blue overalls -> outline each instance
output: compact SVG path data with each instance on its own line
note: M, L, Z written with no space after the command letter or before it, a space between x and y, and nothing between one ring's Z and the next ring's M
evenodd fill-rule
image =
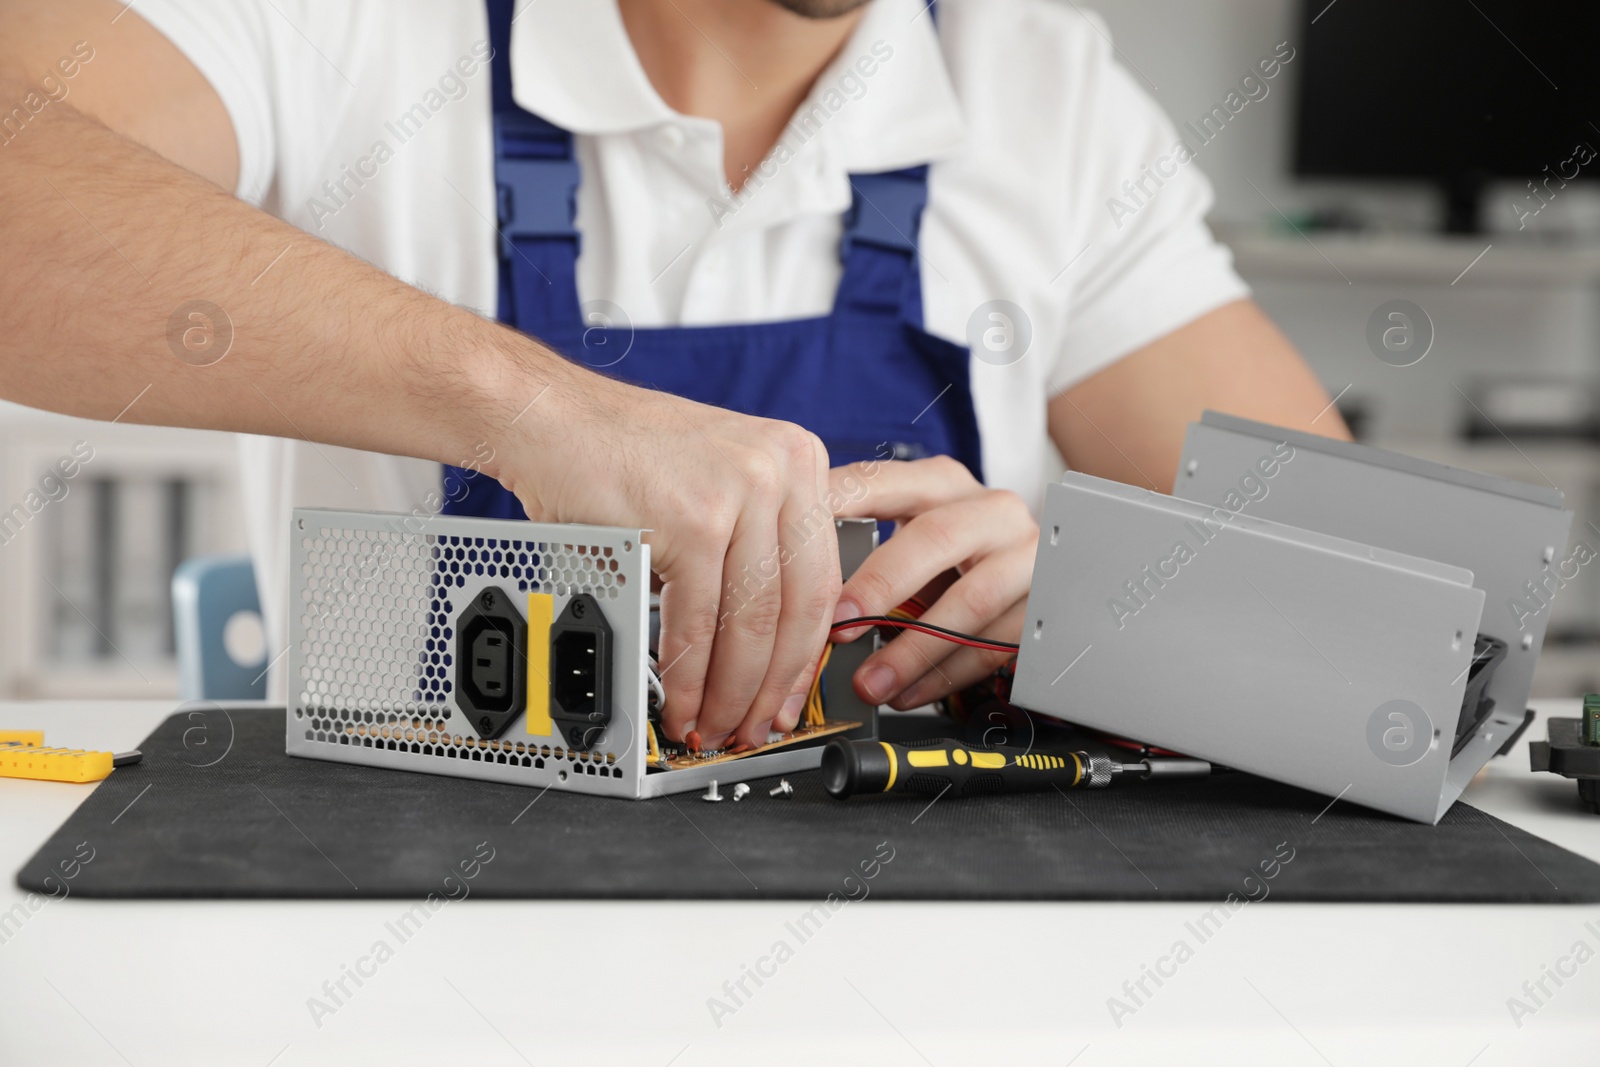
M581 238L574 225L580 173L571 134L518 107L512 98L509 47L513 0L487 0L491 46L495 165L500 230L498 318L571 358L635 384L752 415L798 423L822 439L833 466L868 459L954 456L982 479L981 448L971 389L968 350L924 331L921 276L915 242L927 194L927 167L849 176L854 191L841 245L843 272L832 312L822 317L763 323L630 330L584 322L575 281ZM446 514L521 519L526 515L515 497L487 475L446 467Z

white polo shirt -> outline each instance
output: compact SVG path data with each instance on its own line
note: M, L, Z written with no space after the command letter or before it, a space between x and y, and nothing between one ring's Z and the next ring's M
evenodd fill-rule
M550 0L525 5L514 21L510 57L517 103L575 133L584 177L578 200L580 300L609 300L637 326L699 325L823 315L831 308L840 275L841 216L851 202L848 175L931 162L930 197L919 237L926 330L958 343L995 326L983 306L998 299L1021 308L1028 327L1011 331L1009 351L971 363L987 480L1037 502L1052 471L1046 428L1046 400L1125 355L1248 291L1203 223L1211 188L1195 167L1170 163L1177 132L1114 57L1103 23L1055 0L942 0L936 28L921 0L875 0L793 124L737 198L724 182L720 125L674 112L653 89L629 42L614 0ZM486 14L480 0L141 0L135 10L172 40L214 85L233 120L240 152L239 196L427 291L492 316L497 271ZM269 633L282 633L290 507L299 505L418 510L438 483L437 466L278 439L244 439L244 486ZM1113 214L1107 201L1144 179L1138 210ZM1168 178L1145 177L1166 156ZM277 269L294 269L292 246ZM738 72L759 86L761 69Z

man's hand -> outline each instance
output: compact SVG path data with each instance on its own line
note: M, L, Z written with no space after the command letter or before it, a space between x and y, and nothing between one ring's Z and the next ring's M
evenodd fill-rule
M792 729L813 680L840 588L840 566L833 518L826 504L828 473L826 450L814 435L793 424L759 419L587 374L569 387L556 386L528 419L528 433L500 449L493 474L519 497L532 520L651 526L652 567L662 580L660 665L667 696L662 725L674 741L697 729L704 747L764 743L775 720Z
M938 457L926 460L876 463L868 492L847 504L839 514L896 520L897 533L870 556L845 585L835 618L884 614L912 596L947 585L922 618L929 623L991 639L1016 642L1022 630L1039 529L1023 500L1013 492L985 488L958 460ZM935 637L906 631L865 661L853 679L862 698L903 710L929 703L991 674L1010 658L1008 654L962 647ZM841 467L830 472L835 484L858 475L854 467ZM854 640L866 631L860 627L837 635L838 640Z

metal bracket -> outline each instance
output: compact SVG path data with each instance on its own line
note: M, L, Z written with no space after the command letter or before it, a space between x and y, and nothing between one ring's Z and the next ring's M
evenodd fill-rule
M1425 822L1435 822L1448 805L1449 734L1459 711L1485 595L1460 568L1070 472L1048 491L1012 700L1022 706Z
M830 718L862 722L861 727L844 735L851 739L872 739L877 737L879 706L866 703L854 691L852 679L855 673L879 645L876 636L868 636L851 643L834 646L824 676ZM842 573L847 580L878 545L878 523L872 519L835 519Z
M1376 448L1325 438L1207 411L1200 422L1190 425L1173 495L1205 504L1220 505L1233 493L1251 515L1465 568L1487 599L1478 632L1505 643L1507 651L1483 691L1495 708L1453 759L1449 776L1453 799L1520 725L1550 617L1549 601L1577 569L1566 553L1573 515L1564 509L1562 493L1552 488L1459 469ZM1273 457L1274 476L1263 475L1261 458ZM1448 734L1453 723L1438 723ZM1279 451L1293 458L1277 461Z

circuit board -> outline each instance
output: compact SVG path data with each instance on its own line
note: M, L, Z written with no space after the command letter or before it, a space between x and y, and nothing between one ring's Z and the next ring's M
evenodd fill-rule
M731 749L710 749L694 752L682 745L665 742L661 744L659 757L648 764L648 771L679 770L733 761L856 729L860 726L859 722L829 720L818 726L801 725L793 732L782 734L762 745L736 751Z

